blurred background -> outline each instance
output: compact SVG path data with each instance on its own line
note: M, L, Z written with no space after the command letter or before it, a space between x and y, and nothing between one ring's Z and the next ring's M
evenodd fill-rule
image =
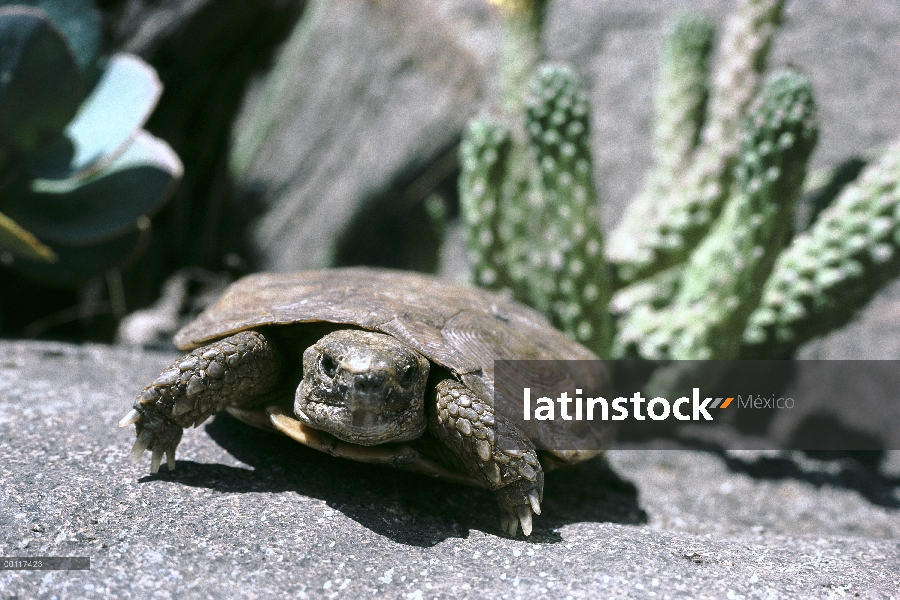
M75 22L65 36L79 41L88 28L98 33L75 49L81 80L73 107L57 128L69 122L75 108L101 102L91 95L122 53L137 56L156 73L163 90L156 98L153 76L144 71L124 75L128 90L143 82L147 98L136 100L130 128L147 132L147 152L116 172L127 143L110 144L109 161L94 161L80 172L51 173L58 153L23 146L14 181L78 181L72 189L102 188L84 204L104 219L118 211L93 198L103 196L134 207L115 227L76 234L40 220L59 208L56 197L35 200L39 215L0 199L0 211L34 233L66 268L33 267L42 263L5 251L0 256L0 336L105 341L164 348L175 329L241 274L262 270L282 271L364 264L431 272L458 281L471 281L459 215L460 140L470 119L493 112L501 100L502 7L480 0L329 0L104 0L69 3L71 14L55 15L55 23ZM634 1L557 0L548 4L540 43L546 59L568 63L582 83L590 105L590 147L603 228L610 232L642 185L653 160L653 90L666 25L683 8L705 11L718 27L735 8L735 2L708 0L650 3ZM862 161L900 135L900 12L891 1L792 0L788 2L769 57L769 71L789 65L811 80L819 110L819 140L809 166L814 171ZM892 282L851 325L801 348L805 356L821 358L899 358L900 352L900 285ZM69 126L68 164L78 157L77 127ZM54 2L28 2L54 18ZM47 183L44 194L63 194Z

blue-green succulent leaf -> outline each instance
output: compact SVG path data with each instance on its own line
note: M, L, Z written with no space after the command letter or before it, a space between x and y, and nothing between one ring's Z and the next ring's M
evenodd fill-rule
M66 129L66 135L72 142L74 149L68 177L87 177L113 162L142 127L152 112L162 92L162 85L154 69L138 57L130 54L120 53L111 57L101 78Z
M87 70L97 59L101 51L102 31L101 15L92 0L0 0L0 7L10 5L26 5L45 11L53 23L62 31L82 70Z
M154 69L136 56L122 53L110 58L100 79L63 132L54 138L46 141L34 152L29 155L25 167L30 176L36 179L62 180L62 187L73 185L68 180L78 180L90 177L116 160L132 140L152 113L162 91L162 86Z
M168 144L141 130L135 139L114 163L86 180L37 180L32 183L30 192L8 201L5 206L8 215L25 228L50 245L80 246L93 244L116 237L133 228L138 217L152 215L166 200L182 174L182 164Z
M17 6L0 8L0 112L0 154L34 151L42 142L59 134L77 111L81 98L81 74L74 57L61 33L44 12L30 7Z

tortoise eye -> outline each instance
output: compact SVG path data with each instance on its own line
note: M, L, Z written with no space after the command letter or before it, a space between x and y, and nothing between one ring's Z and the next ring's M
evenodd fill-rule
M327 354L323 354L320 363L322 370L329 378L333 378L336 374L338 365L337 361L331 356Z
M401 385L406 386L413 382L417 371L415 365L406 365L401 369L400 376L400 381Z

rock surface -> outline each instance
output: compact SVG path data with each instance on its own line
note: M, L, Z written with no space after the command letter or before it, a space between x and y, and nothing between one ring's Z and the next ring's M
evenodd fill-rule
M148 476L148 458L136 466L127 460L134 432L114 427L137 392L175 357L114 347L1 341L0 356L0 556L90 556L91 571L0 571L0 595L4 598L211 598L215 597L540 598L899 598L900 591L900 455L892 451L877 465L851 460L819 460L799 455L724 454L692 451L613 451L608 460L547 476L544 510L530 538L510 538L500 533L497 510L491 494L395 471L333 459L275 435L257 431L222 415L184 436L175 472Z

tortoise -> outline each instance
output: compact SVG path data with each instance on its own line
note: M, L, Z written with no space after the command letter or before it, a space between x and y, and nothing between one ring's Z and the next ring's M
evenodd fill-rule
M598 360L592 352L554 329L541 314L498 294L409 272L358 267L319 270L287 274L264 273L247 276L231 285L221 298L175 335L174 344L188 354L163 371L139 396L118 426L136 425L136 440L131 455L136 464L146 449L152 450L151 473L157 473L164 452L169 471L175 469L175 452L185 426L196 426L223 409L245 423L280 432L308 446L339 457L397 467L494 491L501 510L501 528L514 536L520 524L526 537L532 530L532 513L540 515L545 469L576 463L599 455L607 443L604 435L589 431L596 443L582 449L563 448L557 439L587 435L562 420L562 430L525 430L519 409L494 406L494 359ZM609 383L604 364L595 363L596 388Z

